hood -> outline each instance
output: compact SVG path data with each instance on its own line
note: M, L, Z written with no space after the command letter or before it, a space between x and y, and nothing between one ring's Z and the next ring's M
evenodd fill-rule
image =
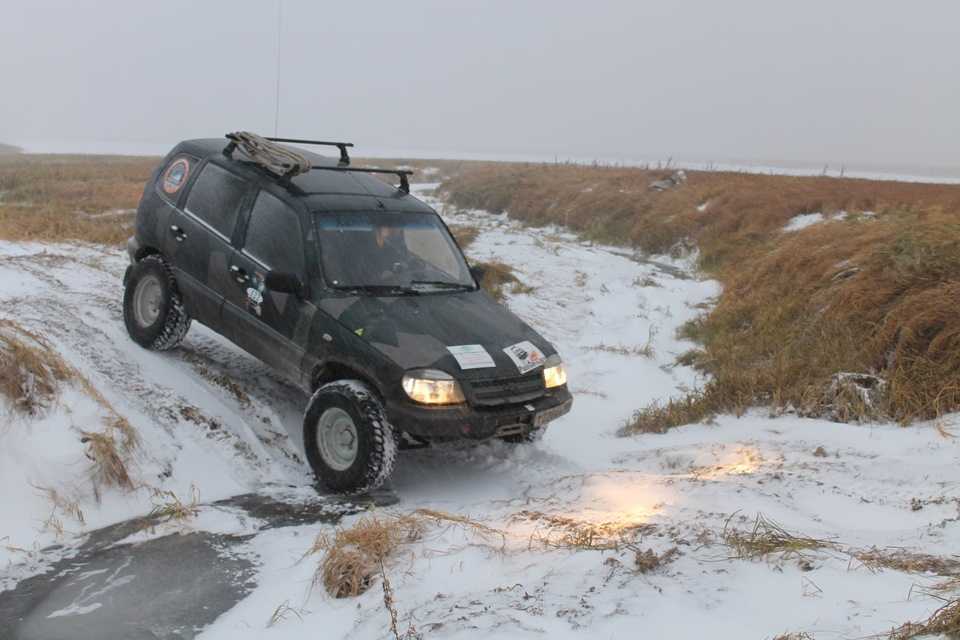
M460 378L472 379L515 376L534 363L516 362L504 349L526 342L539 349L546 358L556 352L551 344L511 312L480 291L460 293L391 297L357 296L323 299L319 304L321 309L404 369L425 368L440 369ZM530 349L516 348L511 351L521 356ZM477 344L488 354L489 358L477 353ZM459 358L447 348L453 347Z

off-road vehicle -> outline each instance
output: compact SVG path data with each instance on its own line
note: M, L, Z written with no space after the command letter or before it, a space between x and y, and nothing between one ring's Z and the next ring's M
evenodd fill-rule
M135 234L127 243L131 263L124 277L124 320L131 339L148 349L169 350L182 342L192 320L201 322L285 375L311 395L303 420L303 444L308 461L321 482L334 491L365 491L377 487L390 475L397 449L456 439L525 441L535 438L549 422L571 410L563 363L552 345L478 286L482 273L468 267L462 252L436 211L409 194L408 171L350 167L349 143L266 138L239 131L224 138L183 141L172 150L148 181L137 211ZM339 160L296 149L280 143L331 145L340 149ZM396 186L375 174L392 174Z

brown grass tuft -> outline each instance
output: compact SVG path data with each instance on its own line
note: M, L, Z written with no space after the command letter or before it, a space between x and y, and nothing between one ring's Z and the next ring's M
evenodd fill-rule
M95 498L99 501L102 487L115 487L131 491L135 486L130 476L120 448L112 434L108 432L101 432L81 431L81 440L87 447L86 455L92 463L91 476Z
M484 275L480 286L499 302L502 302L506 294L505 287L511 284L511 291L515 293L531 293L534 289L522 283L515 274L511 266L498 261L474 263L484 268Z
M0 394L8 400L15 411L33 416L48 408L57 395L59 384L76 378L75 372L54 350L48 341L11 320L0 320Z
M351 529L337 529L332 538L321 532L309 553L324 552L324 557L314 578L314 584L322 584L330 595L336 598L352 597L364 592L369 588L381 562L385 560L403 544L419 540L423 532L423 522L419 517L407 516L368 516L361 518Z
M352 597L364 592L372 585L373 578L402 546L421 540L428 527L444 524L459 527L483 539L498 537L503 541L505 535L498 530L464 516L428 509L419 509L408 515L365 516L349 529L337 529L331 537L324 533L320 533L307 555L323 552L324 557L314 577L314 584L322 584L328 593L335 598Z
M152 497L155 503L149 514L149 518L156 518L161 522L184 522L193 518L199 514L199 491L195 486L191 486L191 498L189 502L185 502L172 491L166 490L154 489Z
M648 533L655 529L655 525L644 523L604 522L595 523L583 521L570 517L529 510L524 510L514 515L512 519L537 523L540 527L530 537L531 546L535 543L551 548L583 550L616 550L629 543L637 535Z
M889 636L890 640L911 640L915 638L928 637L960 638L960 598L946 603L934 612L926 621L907 623L891 631Z
M960 577L960 557L945 557L913 552L902 549L890 549L890 550L871 548L871 549L850 551L851 555L864 564L868 569L875 570L885 568L904 572L936 574L934 575Z
M673 561L680 553L678 547L672 547L663 553L658 554L650 548L643 551L635 550L634 566L638 572L644 574L651 573L660 569Z
M758 559L776 555L782 560L793 559L804 562L811 551L834 548L834 544L825 540L795 535L771 520L758 513L751 531L745 531L733 528L728 519L721 536L722 542L732 550L734 559Z

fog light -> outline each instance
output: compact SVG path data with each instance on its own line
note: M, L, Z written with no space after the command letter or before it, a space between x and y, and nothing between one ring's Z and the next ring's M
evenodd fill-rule
M404 390L411 399L422 404L439 405L464 403L465 399L458 383L453 377L443 371L435 370L419 370L404 374L402 381L402 386Z

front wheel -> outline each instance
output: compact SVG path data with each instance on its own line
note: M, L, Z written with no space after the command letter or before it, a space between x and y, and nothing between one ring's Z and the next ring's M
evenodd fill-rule
M307 458L319 481L337 493L365 493L380 487L391 474L396 454L396 441L382 404L369 387L360 381L346 380L326 384L316 391L309 402L304 419L304 445Z

